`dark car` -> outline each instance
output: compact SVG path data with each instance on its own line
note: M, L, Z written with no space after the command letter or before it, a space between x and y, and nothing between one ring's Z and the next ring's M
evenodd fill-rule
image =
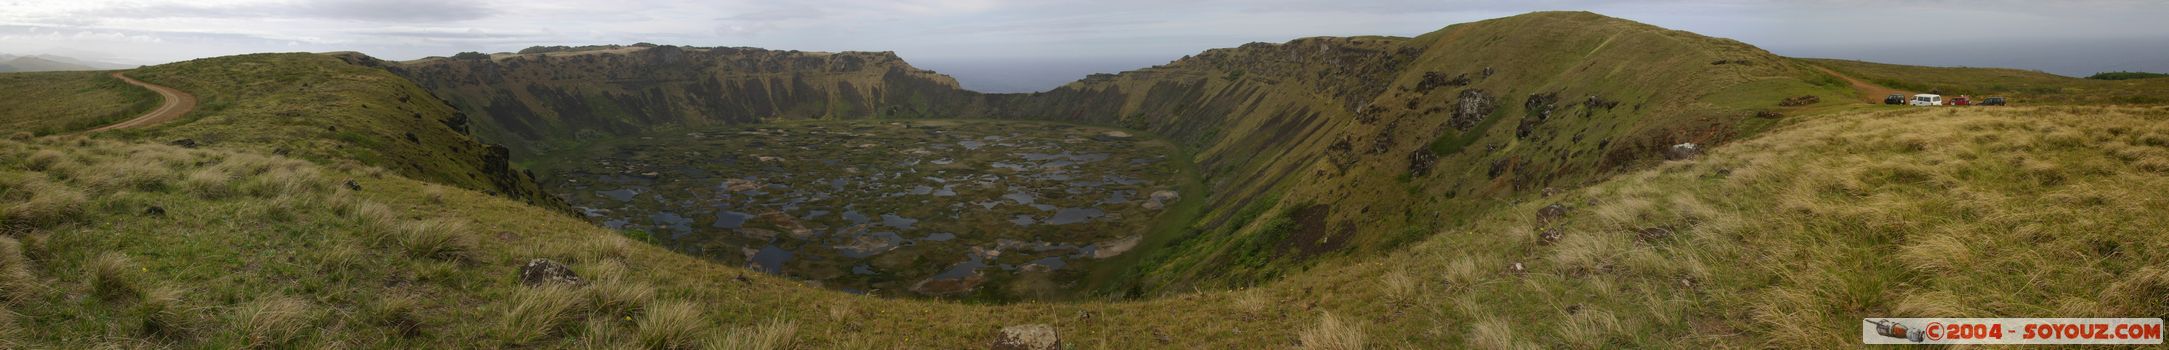
M2007 104L2005 97L1995 96L1997 97L1989 97L1980 102L1979 105L1984 106L2003 106Z
M1887 96L1883 102L1888 105L1899 105L1906 104L1907 100L1904 95L1900 94L1892 94Z

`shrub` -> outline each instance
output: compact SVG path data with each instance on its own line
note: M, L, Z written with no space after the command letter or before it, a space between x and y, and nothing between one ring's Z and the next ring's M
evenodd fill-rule
M637 333L642 344L652 349L692 349L701 332L706 328L702 321L699 306L690 302L678 301L666 301L649 305L637 325Z

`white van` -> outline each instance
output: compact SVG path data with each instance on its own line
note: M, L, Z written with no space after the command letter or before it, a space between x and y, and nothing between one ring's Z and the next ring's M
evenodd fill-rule
M1911 105L1916 106L1940 106L1943 102L1942 96L1934 94L1916 94L1911 101Z

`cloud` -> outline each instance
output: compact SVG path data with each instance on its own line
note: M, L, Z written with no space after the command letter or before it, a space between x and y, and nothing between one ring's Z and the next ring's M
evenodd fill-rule
M91 9L76 14L92 18L123 19L293 19L298 18L401 23L452 22L485 18L494 13L489 8L470 2L419 0L324 0L304 2L203 4L189 2L173 2L123 5Z

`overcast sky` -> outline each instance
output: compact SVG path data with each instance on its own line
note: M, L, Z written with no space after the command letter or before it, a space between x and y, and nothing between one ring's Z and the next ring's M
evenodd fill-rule
M1671 28L1736 39L1788 56L1853 58L1894 63L1953 66L2003 66L2078 75L2107 70L2169 70L2169 1L1563 1L1057 0L1025 1L965 0L231 0L0 0L0 53L60 55L127 64L151 64L201 57L268 51L360 51L383 58L401 60L466 51L514 51L529 46L648 42L700 46L737 46L826 51L895 51L916 65L958 75L970 87L993 90L1040 89L1087 74L1148 66L1207 49L1256 41L1279 42L1306 36L1386 35L1413 36L1451 24L1541 10L1586 10Z

